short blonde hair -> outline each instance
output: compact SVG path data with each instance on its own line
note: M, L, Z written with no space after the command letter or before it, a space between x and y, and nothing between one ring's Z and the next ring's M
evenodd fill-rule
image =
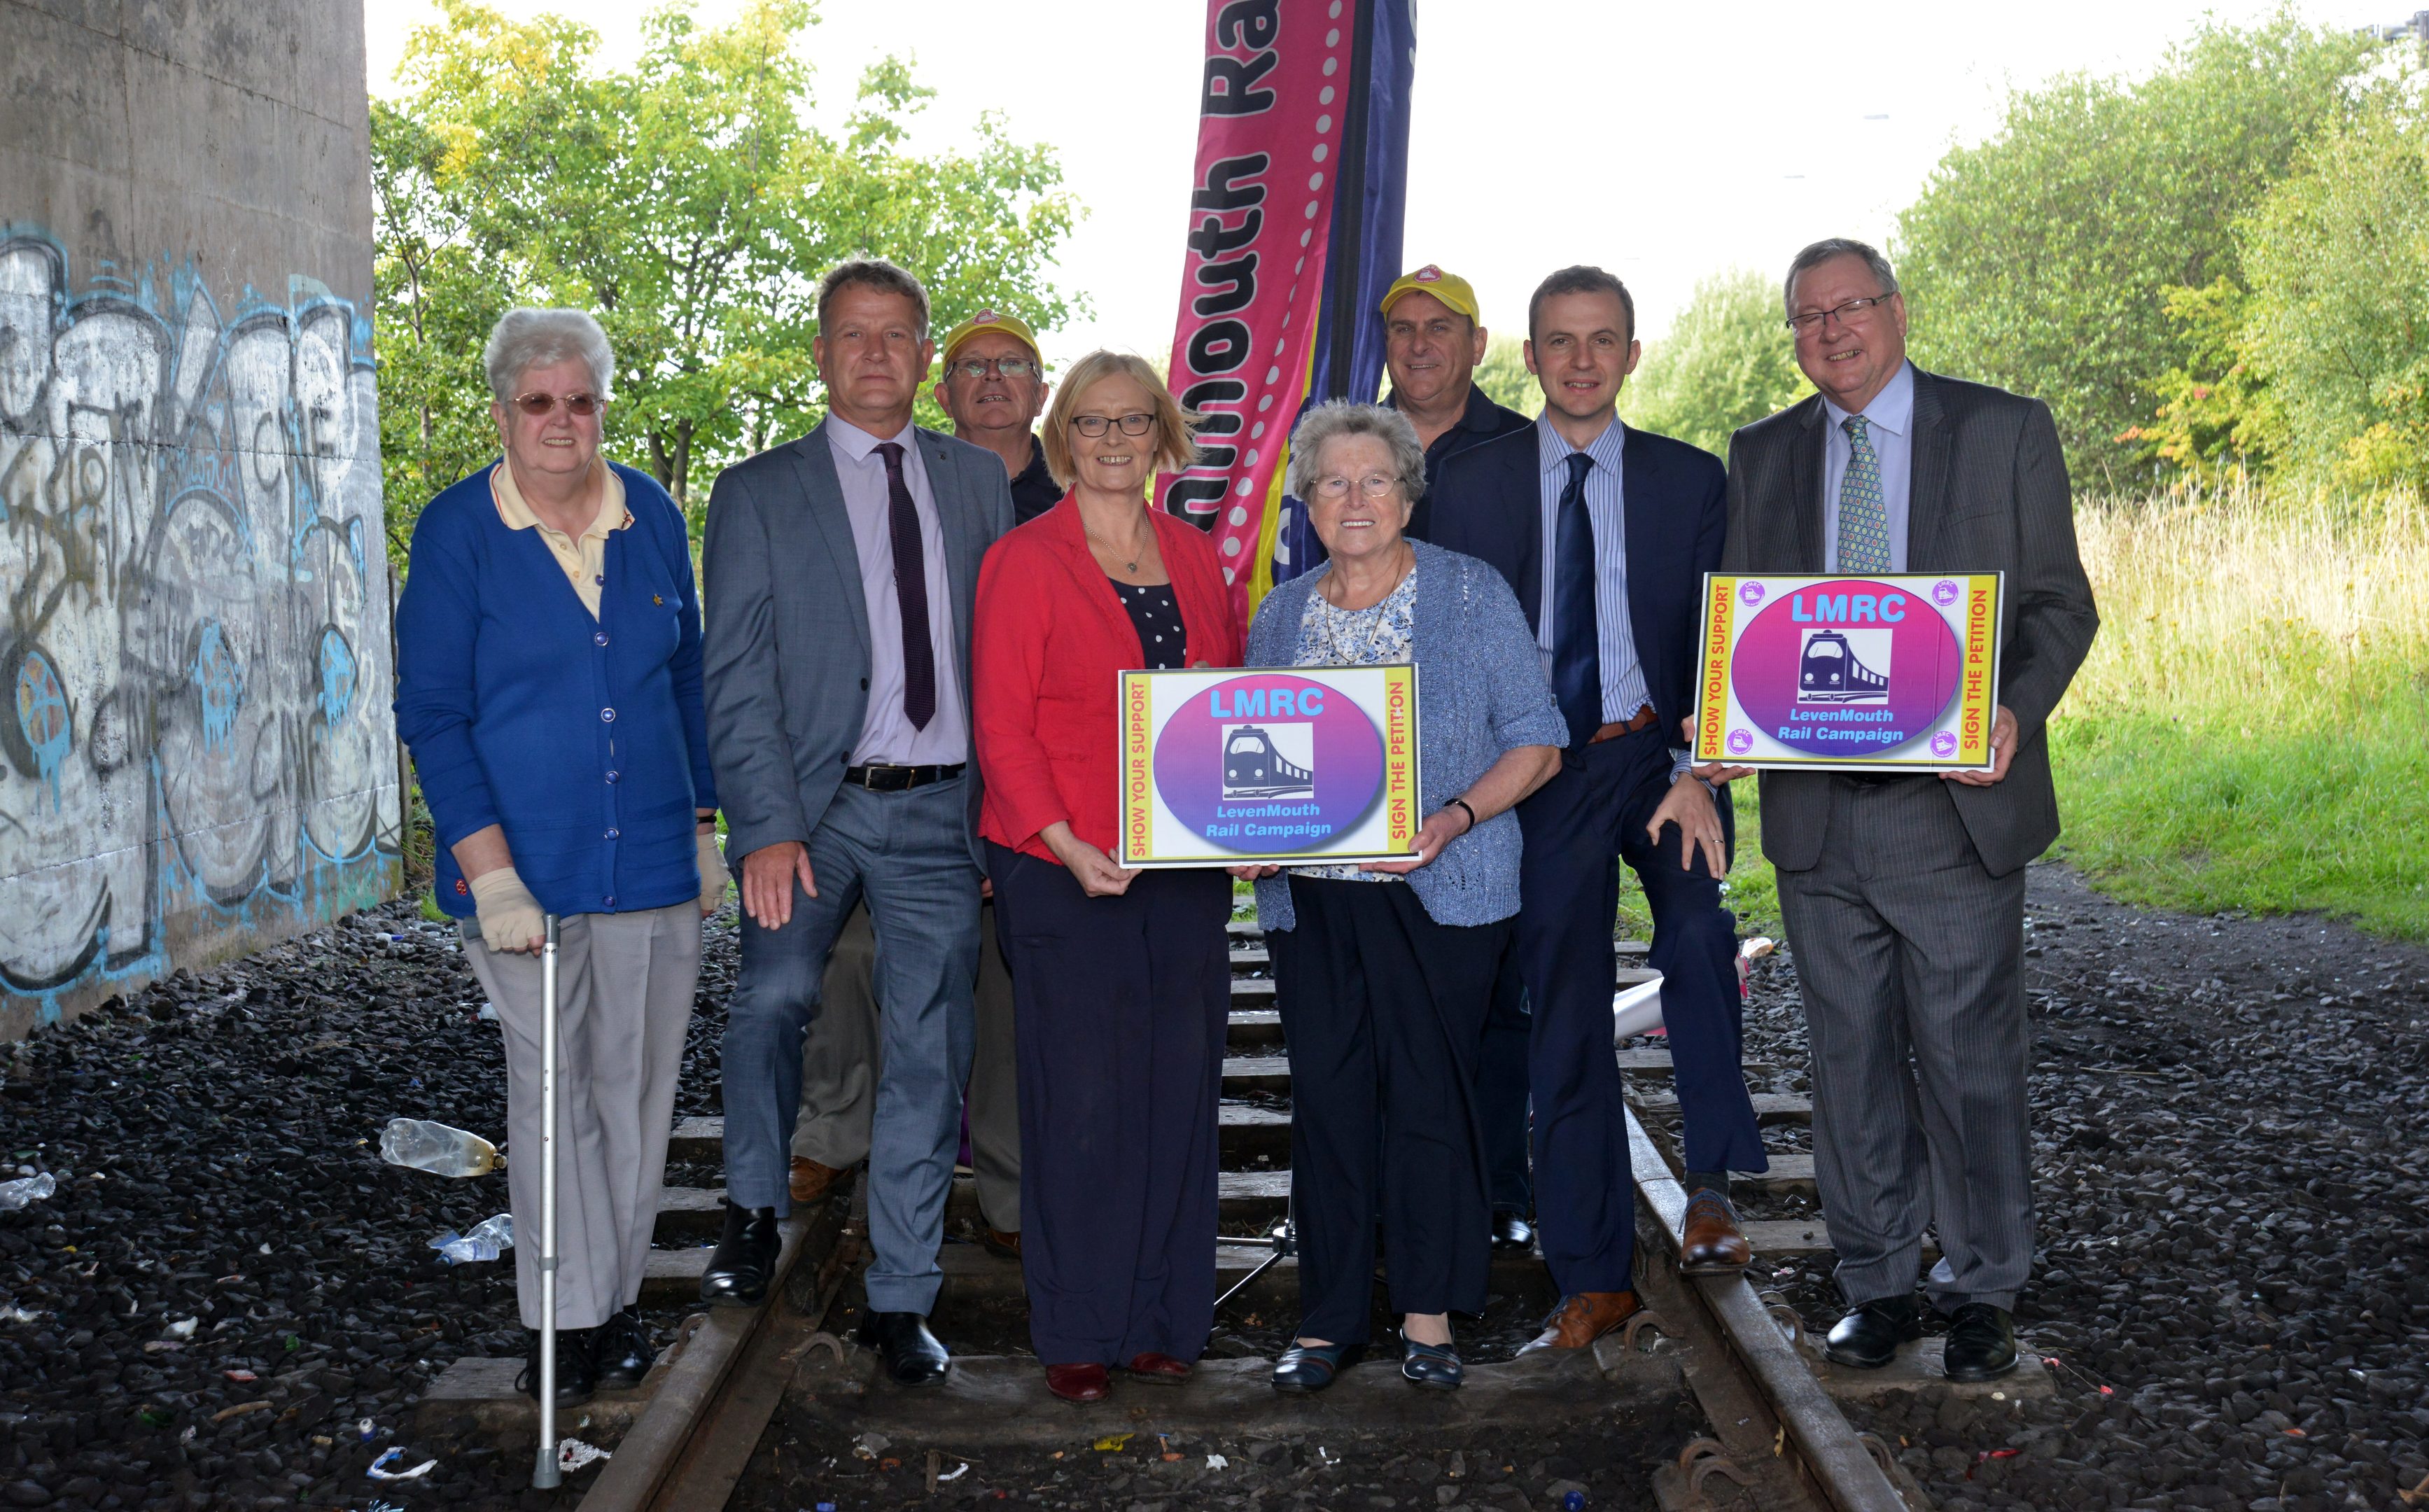
M1178 471L1190 465L1196 454L1195 434L1201 417L1183 409L1150 365L1136 354L1099 349L1079 359L1064 375L1046 417L1042 439L1047 468L1056 483L1067 490L1074 485L1076 469L1067 436L1081 399L1100 381L1116 376L1130 377L1147 394L1156 420L1152 429L1153 470L1159 473Z

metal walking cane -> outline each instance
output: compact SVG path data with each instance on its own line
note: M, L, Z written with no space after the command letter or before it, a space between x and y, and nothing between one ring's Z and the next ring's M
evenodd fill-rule
M554 1138L557 1128L559 919L553 913L545 915L541 967L543 1005L541 1090L541 1222L539 1268L542 1315L539 1367L537 1374L539 1440L532 1479L534 1488L557 1488L562 1479L556 1448L556 1370L558 1244L557 1223L558 1152Z

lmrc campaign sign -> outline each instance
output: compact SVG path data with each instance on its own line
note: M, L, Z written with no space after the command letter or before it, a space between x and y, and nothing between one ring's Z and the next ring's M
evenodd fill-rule
M1120 864L1128 867L1391 860L1413 855L1419 825L1416 669L1410 665L1352 667L1135 671L1120 673Z
M1992 765L1990 734L1998 697L1997 632L2003 574L1817 577L1706 575L1695 760L1760 768L1983 770Z

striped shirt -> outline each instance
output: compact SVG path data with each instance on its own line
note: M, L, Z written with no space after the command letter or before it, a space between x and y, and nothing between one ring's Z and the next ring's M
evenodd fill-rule
M1585 498L1595 539L1597 638L1602 689L1602 721L1626 722L1650 700L1634 642L1628 606L1622 475L1625 426L1614 419L1585 451L1595 463L1585 479ZM1547 681L1552 678L1555 641L1559 504L1569 475L1567 459L1576 449L1553 428L1547 417L1539 417L1536 422L1539 444L1543 567L1538 642Z

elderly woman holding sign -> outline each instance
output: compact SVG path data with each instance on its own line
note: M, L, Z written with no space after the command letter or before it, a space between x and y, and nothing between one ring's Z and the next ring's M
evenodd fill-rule
M1455 1389L1463 1377L1446 1314L1485 1307L1490 1232L1486 1180L1472 1095L1480 1030L1518 901L1520 830L1509 810L1555 772L1566 733L1514 595L1491 566L1403 536L1414 500L1425 490L1425 454L1407 418L1379 405L1333 403L1310 411L1293 435L1286 487L1304 501L1330 560L1320 569L1277 587L1259 608L1248 639L1255 666L1417 666L1421 823L1413 857L1381 863L1235 868L1258 880L1258 911L1269 941L1294 1090L1292 1177L1300 1259L1301 1321L1296 1344L1279 1360L1272 1382L1281 1391L1319 1391L1365 1351L1380 1211L1383 1215L1392 1307L1402 1315L1403 1374L1419 1388Z
M1224 577L1206 534L1146 502L1153 474L1184 467L1193 453L1190 419L1143 359L1099 351L1070 368L1047 417L1042 441L1049 468L1070 492L1048 512L1002 536L987 554L978 583L973 632L975 741L986 785L981 825L1014 992L1022 1175L1022 1254L1033 1346L1055 1395L1082 1402L1105 1396L1114 1366L1147 1383L1185 1379L1208 1339L1214 1299L1220 1067L1228 1029L1230 888L1219 869L1141 871L1116 863L1116 675L1123 670L1237 666L1240 640Z

